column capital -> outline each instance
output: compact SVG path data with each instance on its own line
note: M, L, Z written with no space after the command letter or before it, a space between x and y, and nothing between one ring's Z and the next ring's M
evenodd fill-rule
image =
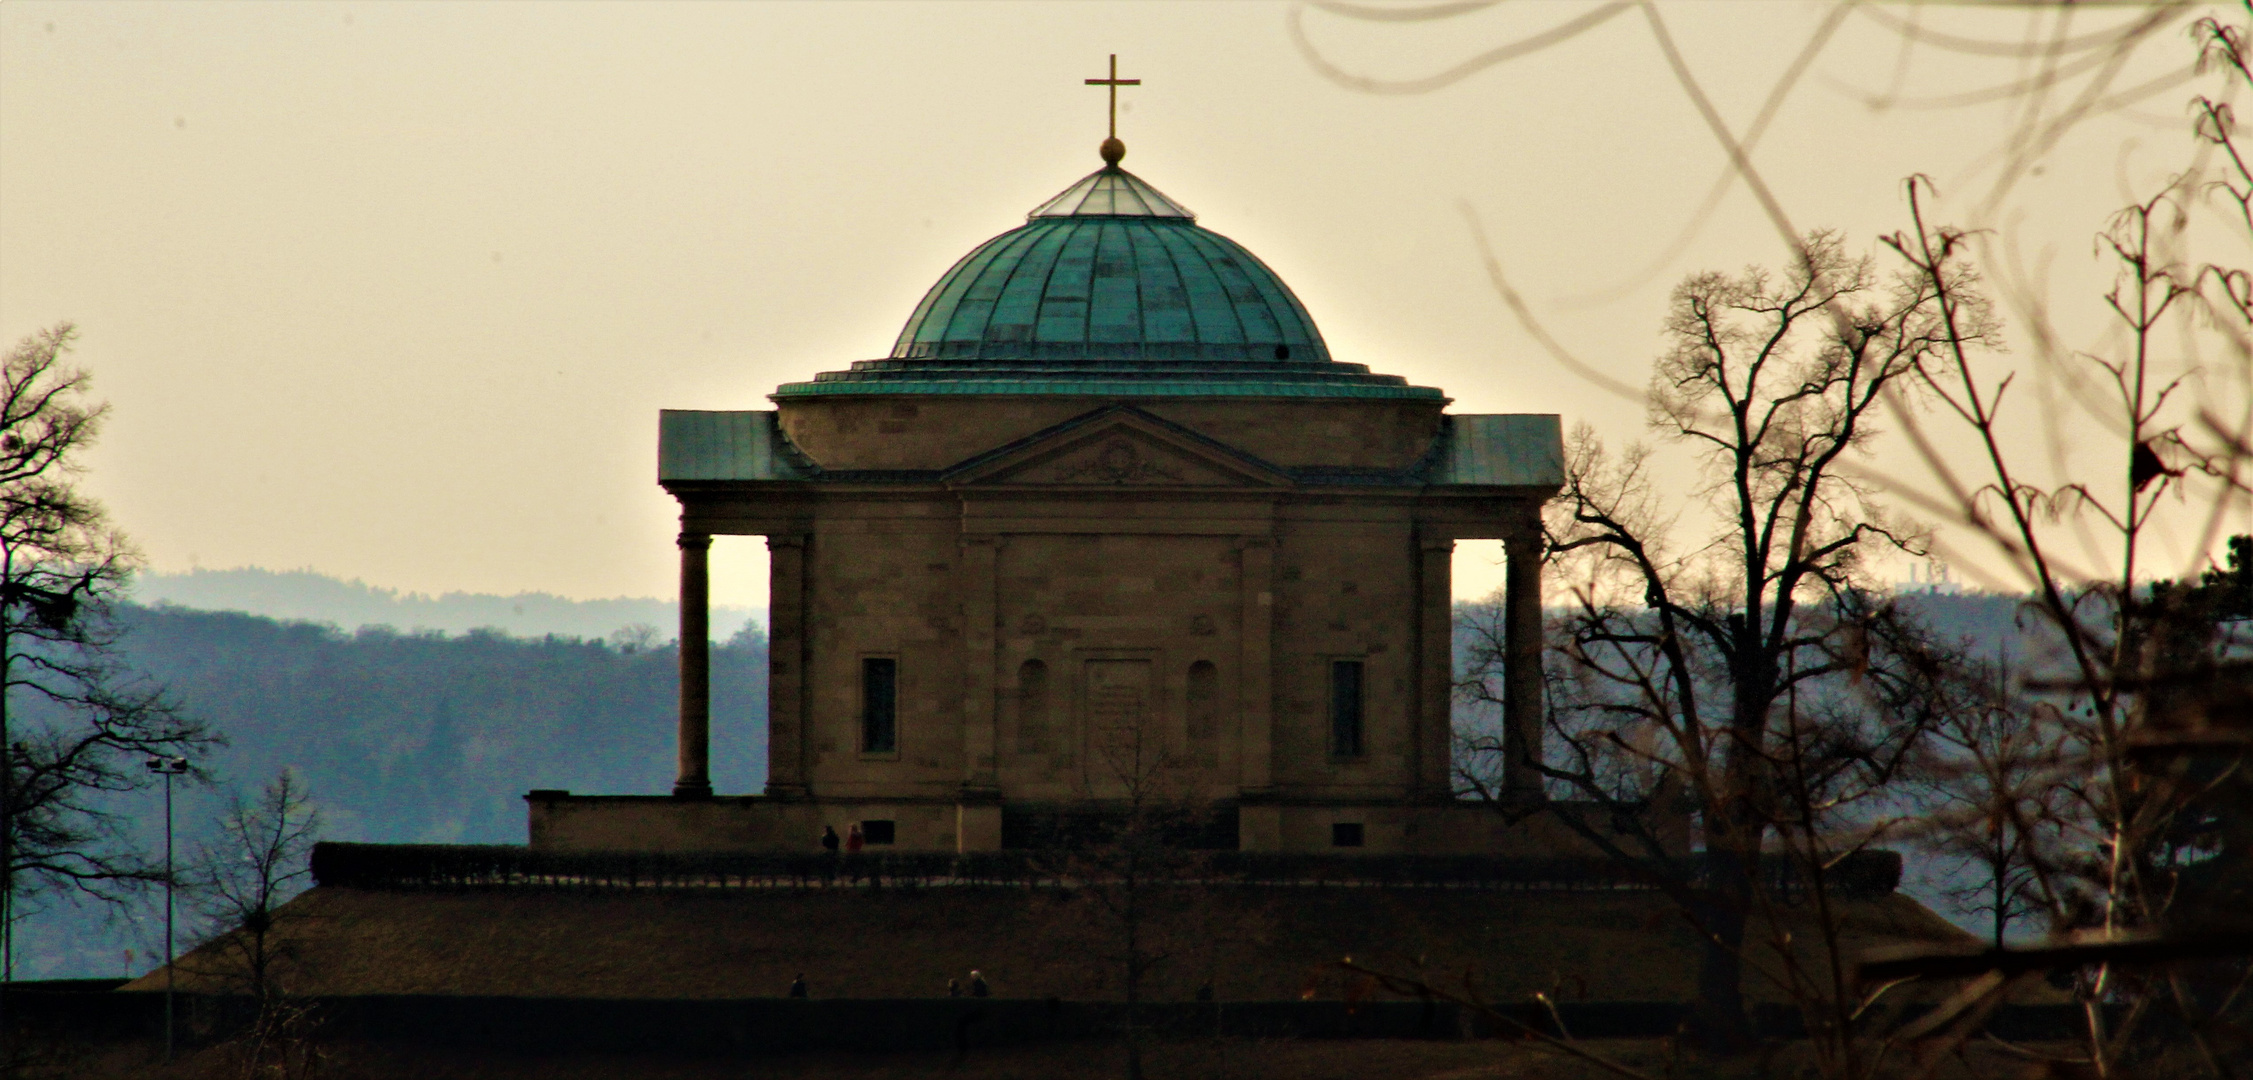
M807 536L803 534L771 534L764 537L770 550L794 548L803 548L807 542Z
M1419 538L1418 543L1419 549L1426 552L1452 552L1456 544L1454 538L1435 536L1424 536Z
M708 549L712 542L712 536L707 533L684 531L677 535L676 542L677 546L685 550L690 549Z
M1540 540L1544 533L1542 514L1542 503L1535 501L1517 503L1505 516L1503 539L1507 542L1521 542L1527 540Z

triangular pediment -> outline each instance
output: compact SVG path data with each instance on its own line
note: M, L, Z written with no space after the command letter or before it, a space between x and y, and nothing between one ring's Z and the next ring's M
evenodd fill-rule
M966 461L947 471L948 482L963 486L1017 485L1050 488L1236 489L1288 487L1288 475L1258 458L1130 406L1116 406L1086 414Z

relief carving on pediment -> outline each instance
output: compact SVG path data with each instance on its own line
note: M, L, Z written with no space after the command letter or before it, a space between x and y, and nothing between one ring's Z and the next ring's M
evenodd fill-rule
M1066 483L1145 484L1164 482L1183 483L1188 480L1181 470L1150 459L1132 442L1124 438L1114 438L1105 442L1093 456L1069 463L1054 475L1053 482Z
M1008 449L967 462L949 475L949 483L977 485L1024 485L1068 487L1270 488L1289 485L1289 478L1270 465L1130 409L1120 409L1116 416L1091 424L1075 424L1047 437L1029 439Z

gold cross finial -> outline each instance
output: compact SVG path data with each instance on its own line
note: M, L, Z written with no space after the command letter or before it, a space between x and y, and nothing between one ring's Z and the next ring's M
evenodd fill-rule
M1087 85L1102 85L1107 87L1109 95L1109 125L1108 136L1101 148L1101 155L1107 163L1114 165L1124 156L1124 146L1116 137L1117 87L1140 85L1141 79L1119 79L1116 54L1109 54L1109 78L1092 78L1085 80Z

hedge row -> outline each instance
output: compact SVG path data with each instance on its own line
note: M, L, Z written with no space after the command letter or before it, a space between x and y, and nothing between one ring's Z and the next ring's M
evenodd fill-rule
M545 887L586 888L792 888L850 886L867 888L984 885L1032 887L1063 885L1100 864L1044 852L806 854L697 852L556 852L501 845L394 845L325 842L312 853L312 872L320 884L369 888ZM1647 872L1604 859L1254 853L1188 851L1160 868L1156 876L1207 884L1372 887L1431 887L1526 891L1609 891L1653 888ZM1834 895L1879 896L1897 888L1902 864L1899 853L1871 849L1849 856L1825 874ZM1788 898L1806 892L1797 864L1777 859L1763 868L1769 889ZM1669 870L1703 878L1704 860L1691 858Z

